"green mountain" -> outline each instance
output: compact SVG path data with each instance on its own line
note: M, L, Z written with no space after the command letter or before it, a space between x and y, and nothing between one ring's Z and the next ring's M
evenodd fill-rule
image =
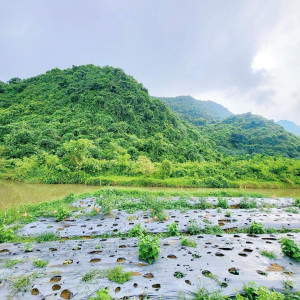
M280 126L272 121L259 116L248 113L247 114L235 115L215 124L208 126L207 130L211 138L216 142L219 150L227 154L236 156L248 154L262 154L274 156L279 155L287 157L296 158L300 158L300 138L288 132Z
M167 106L158 99L150 97L146 88L132 77L127 75L120 69L109 67L98 67L93 65L74 66L66 70L54 69L38 76L23 80L16 78L11 79L8 84L0 82L0 154L7 159L27 157L44 152L63 156L65 149L62 145L71 140L87 139L93 142L89 150L91 156L97 159L113 159L119 156L129 155L134 159L141 155L146 155L153 161L160 161L167 158L173 161L198 161L213 158L212 144L198 132L182 122L171 112Z
M213 122L219 121L224 119L232 115L233 115L228 109L221 105L215 102L211 101L205 101L197 100L190 96L180 96L176 97L169 97L171 98L160 97L160 99L176 113L179 117L188 121L196 125L204 125Z
M300 126L296 124L293 122L286 120L281 120L276 123L278 124L288 131L298 136L300 136Z

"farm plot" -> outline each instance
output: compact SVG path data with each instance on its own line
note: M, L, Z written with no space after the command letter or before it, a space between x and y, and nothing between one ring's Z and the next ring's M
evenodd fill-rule
M207 198L194 198L182 199L174 197L170 199L127 199L120 201L92 197L78 200L71 205L78 210L71 214L63 210L59 217L41 217L36 221L21 226L17 233L24 239L29 238L34 239L29 243L0 243L0 299L88 299L96 296L96 292L103 289L114 299L179 299L182 294L188 299L193 299L193 293L203 287L210 292L220 290L222 295L232 296L243 289L244 284L255 282L268 288L283 291L288 287L293 292L300 291L300 256L292 258L282 251L282 238L288 238L288 242L300 244L300 215L293 199L287 198L283 199ZM158 251L154 261L141 257L139 242L144 238L157 239ZM51 233L57 236L57 241L37 243L37 237Z

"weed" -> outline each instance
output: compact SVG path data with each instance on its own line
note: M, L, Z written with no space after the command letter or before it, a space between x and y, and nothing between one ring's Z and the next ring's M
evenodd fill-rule
M280 240L282 252L286 255L300 262L300 249L298 245L292 240L287 238L281 238Z
M181 245L184 246L193 247L197 247L197 243L193 240L191 240L187 238L182 238L181 241Z
M222 210L219 206L217 209L217 213L222 213Z
M113 198L114 197L108 196L100 199L99 203L101 206L101 211L103 215L109 215L111 214L113 209L115 205L115 202Z
M32 252L33 250L33 248L31 244L30 243L26 243L25 245L24 243L23 250L25 252Z
M20 291L27 287L28 285L29 287L30 281L31 283L30 276L22 276L14 278L13 283L13 287L16 291Z
M84 282L90 282L97 276L101 273L100 271L95 269L96 270L92 270L83 275L81 279Z
M55 241L59 238L55 235L57 234L51 233L45 233L43 234L42 234L36 237L36 241L39 243L50 241Z
M195 209L199 209L203 210L215 207L210 203L205 200L206 199L201 198L198 204L197 202L194 207Z
M297 214L299 213L299 210L296 208L289 207L291 208L287 208L286 207L285 212Z
M181 271L177 271L172 275L176 278L183 278L185 276L184 273L180 272Z
M145 235L146 233L146 229L139 223L137 224L135 224L137 225L133 227L129 230L128 235L130 237L141 237Z
M107 278L112 281L115 282L120 283L118 284L123 284L131 279L132 275L132 273L131 271L127 272L123 272L123 268L120 266L116 266L115 268L108 270L107 274Z
M190 234L195 235L195 234L199 234L201 231L200 225L198 224L196 220L192 219L190 219L187 225L188 230Z
M156 237L144 236L143 238L142 236L138 245L139 247L139 258L146 261L150 264L151 264L155 261L154 260L158 258L160 250L160 241L158 237Z
M248 228L247 231L249 234L261 234L266 233L266 231L262 223L253 222Z
M219 196L217 206L218 207L225 209L228 209L230 207L228 203L227 199L221 198Z
M4 262L3 266L6 268L11 268L17 264L20 263L24 262L24 260L20 259L11 259L13 260L8 260Z
M48 264L50 262L43 260L35 260L33 263L34 267L45 268Z
M257 202L253 199L243 198L240 202L239 206L241 207L239 208L246 209L257 208Z
M271 259L276 259L277 257L277 256L274 252L265 250L264 250L260 252L261 255L267 257Z
M95 247L95 249L101 249L102 248L101 244L97 244Z
M176 236L180 235L179 231L178 230L178 225L175 221L174 223L167 225L167 232L168 236Z
M225 216L225 217L230 218L231 218L232 212L228 211L226 211Z
M130 221L137 220L137 216L127 216L127 220Z
M56 215L56 219L57 221L61 221L64 220L72 215L72 211L66 206L62 206L58 208Z
M96 297L90 297L89 300L113 300L113 299L109 294L109 288L107 287L108 288L104 288L99 291L96 292Z
M13 230L9 228L5 228L5 227L1 225L0 228L0 243L3 243L8 242L14 239L15 237L14 231Z
M223 231L219 225L214 225L216 226L206 226L203 231L203 233L208 234L222 234L223 232Z

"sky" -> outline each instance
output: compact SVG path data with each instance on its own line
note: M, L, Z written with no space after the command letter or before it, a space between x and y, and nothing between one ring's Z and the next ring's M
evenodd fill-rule
M242 113L251 112L276 121L286 119L300 124L300 1L296 0L165 0L19 0L0 0L0 80L7 81L13 77L28 78L45 72L55 67L64 68L82 64L109 65L123 69L126 73L133 76L146 87L152 96L168 96L189 95L201 100L212 100L225 106L234 113Z

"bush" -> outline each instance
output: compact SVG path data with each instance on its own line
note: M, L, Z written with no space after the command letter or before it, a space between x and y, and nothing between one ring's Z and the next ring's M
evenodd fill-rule
M123 268L120 266L116 266L115 268L108 270L107 277L110 280L117 283L122 284L123 284L131 279L132 275L132 272L123 272Z
M90 297L89 300L113 300L113 299L109 294L109 288L105 288L101 289L102 290L96 292L96 297Z
M150 264L151 264L155 261L154 260L158 258L160 250L160 242L159 238L155 237L145 236L141 238L139 244L138 243L139 249L139 258L146 261Z
M246 231L250 234L261 234L266 233L266 231L263 225L263 224L255 222L253 222Z
M176 236L180 235L179 231L178 230L178 225L175 221L174 223L167 225L167 232L168 236Z
M280 238L281 248L284 254L300 262L300 249L298 245L292 240L287 238Z
M187 225L188 229L188 230L191 235L199 234L201 231L201 229L199 225L196 221L197 220L192 219L190 220L189 221Z

